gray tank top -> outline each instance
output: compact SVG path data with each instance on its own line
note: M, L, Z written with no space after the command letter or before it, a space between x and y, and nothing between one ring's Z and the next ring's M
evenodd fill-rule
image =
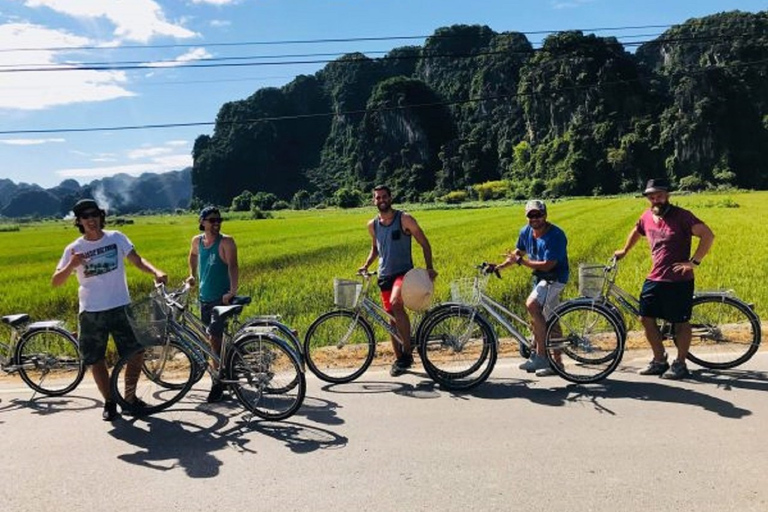
M374 229L379 257L379 268L378 272L380 277L389 277L405 273L413 267L411 251L411 236L407 234L402 228L401 219L401 211L396 211L393 222L389 226L382 225L378 216L374 217Z

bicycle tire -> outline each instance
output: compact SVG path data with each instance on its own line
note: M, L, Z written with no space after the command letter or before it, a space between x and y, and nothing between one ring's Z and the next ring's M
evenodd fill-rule
M546 352L550 365L555 372L563 378L573 383L588 383L602 380L615 370L623 356L625 337L620 325L611 311L599 304L577 303L566 303L558 308L548 322L546 333Z
M731 296L724 294L722 295L703 295L694 298L691 320L692 338L687 359L700 366L711 369L729 369L740 365L749 360L758 350L761 340L761 325L759 317L747 304Z
M351 310L337 309L326 313L317 318L309 327L304 341L304 354L308 367L318 378L331 383L348 383L360 377L372 363L375 353L375 340L373 330L368 322Z
M69 332L62 328L57 327L32 328L23 333L16 347L14 358L14 362L22 379L32 390L48 396L61 396L70 392L76 388L82 380L85 372L85 366L82 361L77 340Z
M195 369L192 379L192 386L200 381L205 374L205 362L208 356L205 352L193 344L179 341L179 336L173 333L168 333L166 343L168 343L168 338L172 339L173 347L183 344L188 351L194 353L193 361L195 362ZM165 381L163 373L157 373L151 366L152 358L145 357L142 366L142 373L145 378L152 380L161 387L168 389L182 389L186 383L174 378ZM165 358L173 359L174 354L167 354Z
M302 405L306 392L306 380L297 356L288 343L273 335L264 333L244 335L236 341L230 350L225 369L226 378L233 382L230 385L241 404L247 409L261 418L269 420L283 420L295 414Z
M192 387L198 368L195 357L187 345L171 338L167 344L142 348L120 358L113 369L110 381L111 396L120 406L124 414L142 416L156 413L168 408L186 395ZM126 395L132 395L125 382L129 369L129 362L140 353L144 353L141 367L136 369L138 379L135 386L135 397L141 399L146 406L136 407L132 400L128 400ZM141 378L147 368L150 369L155 378ZM170 387L167 383L174 383Z
M258 328L267 328L279 330L278 336L284 341L288 343L290 347L303 362L303 348L300 340L290 327L275 319L255 317L244 320L233 337L233 339L237 338L249 328L255 327Z
M419 354L427 374L444 389L455 390L469 390L483 383L491 375L498 356L495 332L492 327L478 311L469 306L455 304L430 312L420 325L418 341Z

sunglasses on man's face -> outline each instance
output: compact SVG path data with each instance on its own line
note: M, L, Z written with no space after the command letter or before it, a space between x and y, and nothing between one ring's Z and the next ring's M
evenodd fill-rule
M543 217L545 215L541 212L536 211L532 211L525 215L529 219L538 219Z
M100 217L101 213L97 210L92 210L94 211L88 211L81 213L78 217L81 219L85 219L96 218Z
M203 220L210 222L208 223L222 223L223 221L224 220L220 217L210 217Z

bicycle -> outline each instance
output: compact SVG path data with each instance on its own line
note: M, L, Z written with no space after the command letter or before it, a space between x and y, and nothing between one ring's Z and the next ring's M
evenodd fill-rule
M24 382L36 392L49 396L60 396L68 393L75 389L83 379L85 368L80 355L78 340L64 326L64 322L59 320L51 320L31 322L29 314L15 314L2 317L2 321L11 330L9 339L7 343L0 341L0 370L9 374L18 372Z
M700 366L711 369L726 369L735 367L749 360L758 350L761 340L761 322L752 305L739 299L732 290L722 291L700 291L694 293L691 319L692 339L687 359ZM560 311L563 316L570 310L582 310L586 308L599 307L609 311L620 325L625 338L629 333L621 310L636 317L640 316L639 299L621 288L615 282L618 272L618 261L614 256L607 265L593 264L583 264L579 266L579 289L581 297L561 304ZM663 339L676 342L674 323L662 320L660 326Z
M214 382L219 382L230 387L239 401L247 410L264 419L281 420L292 416L301 407L306 391L306 381L299 358L287 342L280 338L274 329L247 327L233 328L244 306L250 303L250 297L237 297L233 299L234 304L214 308L214 316L226 323L220 356L209 346L203 323L188 311L186 304L189 284L170 292L160 283L148 298L132 304L133 328L144 348L119 359L115 366L110 383L113 397L125 413L137 416L156 413L169 407L183 398L195 383L207 372ZM143 352L141 369L133 368L131 361ZM131 385L137 373L141 373L146 377ZM271 321L268 317L257 321Z
M371 279L377 272L359 272L362 281L334 278L334 302L337 308L320 315L308 328L304 341L304 357L309 368L319 379L332 383L348 383L360 377L372 364L376 350L376 340L371 322L382 327L403 347L404 343L396 329L392 324L395 318L369 297ZM411 325L420 325L421 321L415 318ZM412 348L417 337L411 336Z
M485 315L496 321L517 343L521 354L525 357L536 350L529 321L488 296L485 292L491 273L487 263L475 266L478 276L456 280L451 283L452 303L443 304L430 320L423 323L419 346L423 350L422 361L427 373L444 387L452 389L470 389L484 382L490 375L498 358L499 340L495 329ZM547 360L561 377L574 383L586 383L599 381L614 371L619 362L615 357L616 352L623 350L624 339L619 326L612 316L598 308L593 308L591 324L604 326L599 337L571 329L569 318L563 318L558 307L546 312L548 333L558 331L559 335L548 338ZM609 355L600 361L586 363L572 357L566 359L562 355L577 355L584 351Z

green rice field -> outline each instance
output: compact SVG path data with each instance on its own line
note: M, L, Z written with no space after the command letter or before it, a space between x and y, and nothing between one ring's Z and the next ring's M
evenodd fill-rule
M240 293L253 295L253 302L245 314L280 314L285 322L304 333L313 319L333 306L332 277L352 278L357 268L363 263L371 246L365 223L376 213L373 207L351 210L324 210L277 212L274 219L254 221L225 215L224 232L234 236L238 246L241 272ZM739 297L754 303L761 318L767 316L768 289L763 281L768 275L768 223L768 192L734 193L673 196L673 202L690 209L713 229L716 235L715 245L697 272L696 289L733 289ZM77 282L73 276L64 287L53 289L49 280L66 244L80 235L70 221L15 225L19 230L0 230L0 315L27 312L37 319L62 318L74 329L77 311ZM526 222L519 202L472 208L435 209L414 207L410 209L431 241L438 278L436 285L438 301L448 299L450 280L473 275L473 265L485 261L499 262L505 249L513 248L520 227ZM578 263L608 261L614 250L620 248L647 202L641 197L571 199L549 203L549 220L563 228L568 236L572 277L563 297L576 296ZM172 284L179 284L188 274L186 260L191 237L198 233L195 215L134 217L134 224L119 227L132 240L140 254L168 273ZM529 272L522 268L507 268L501 280L492 280L488 293L520 311L529 287ZM629 290L637 291L650 266L648 245L642 240L622 263L617 283ZM152 289L151 278L129 265L129 284L134 300ZM424 265L420 249L414 244L416 265Z

